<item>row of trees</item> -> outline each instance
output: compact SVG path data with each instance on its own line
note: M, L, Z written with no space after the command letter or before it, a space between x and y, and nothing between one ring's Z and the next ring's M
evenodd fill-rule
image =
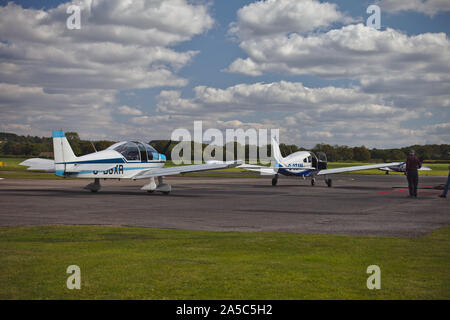
M424 160L449 160L450 145L446 144L438 145L416 145L402 148L390 149L369 149L364 146L353 147L324 144L318 144L311 150L315 153L324 152L329 161L385 161L404 160L410 149L414 149L417 155ZM50 156L53 149L53 145L52 138L44 137L21 136L11 133L0 133L0 153L4 155L21 156ZM114 143L114 141L100 140L102 141L95 141L81 140L77 132L67 132L66 135L76 155L82 155L105 149ZM279 144L283 157L297 151L307 150L294 145ZM169 140L161 140L150 143L160 152L167 144ZM233 148L228 148L228 150L234 150L234 155L228 154L228 158L232 156L237 157L239 145L235 142ZM166 153L169 160L172 149L178 144L173 142L169 147ZM246 158L248 159L250 146L246 145L244 149ZM194 143L191 143L191 157L193 160L195 150ZM265 154L270 157L271 150L270 146ZM227 155L224 148L223 155L224 160L227 159ZM203 144L201 148L203 151L207 145Z

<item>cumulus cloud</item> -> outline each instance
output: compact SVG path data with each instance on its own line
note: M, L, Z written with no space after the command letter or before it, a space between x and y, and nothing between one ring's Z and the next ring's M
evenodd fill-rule
M43 86L60 87L124 89L131 88L146 88L160 86L186 86L186 80L178 77L174 73L191 61L196 51L177 52L167 46L187 40L211 27L212 19L203 6L193 6L182 0L156 1L83 0L81 4L81 30L68 30L65 25L67 17L66 9L70 3L61 5L49 11L26 9L12 3L0 8L0 59L1 64L0 81L19 83L29 85L38 83Z
M314 0L286 0L282 1L272 0L254 2L239 9L237 13L238 21L231 24L230 33L242 39L249 39L257 37L265 37L269 35L282 34L289 32L294 32L302 34L321 28L326 28L335 23L349 22L353 19L340 12L336 4L328 3L324 3Z
M162 91L158 98L158 111L163 112L179 114L206 113L212 113L219 112L223 114L236 112L253 111L258 112L269 111L267 112L293 111L299 108L306 109L315 109L327 106L349 105L358 104L362 101L369 103L374 103L381 102L376 95L364 94L358 89L329 87L319 88L311 88L305 87L301 82L292 82L282 81L269 83L240 84L223 89L214 88L203 86L194 87L195 97L191 99L182 99L179 91Z
M130 107L125 105L117 108L118 113L123 115L134 116L138 116L142 115L142 111L136 108Z
M223 89L201 86L194 88L194 98L183 98L180 92L174 90L164 91L159 95L157 108L161 115L187 123L197 120L204 120L209 125L219 128L225 127L232 128L237 124L243 128L258 124L270 128L279 128L284 141L310 147L319 142L373 146L390 145L399 146L403 144L422 143L429 140L430 127L418 127L412 131L406 122L424 117L423 110L406 110L393 104L378 94L365 93L360 87L348 88L339 88L331 86L320 88L309 88L298 82L281 81L269 83L240 84ZM444 142L445 136L440 129L434 140ZM149 125L152 117L146 119L139 118L140 125ZM256 118L260 120L257 122L251 120Z
M278 33L278 27L273 26L273 32L268 31L258 37L241 38L239 46L247 54L247 58L238 58L224 71L252 76L261 76L268 73L275 73L295 75L312 75L330 80L341 79L350 79L358 81L366 92L392 96L391 100L400 105L418 108L430 105L435 106L448 107L450 99L450 41L445 33L427 33L410 36L395 29L377 30L361 24L351 24L321 33L303 34L290 27ZM258 15L260 19L264 18L259 10L254 10L249 16ZM259 32L259 27L254 26L253 32ZM238 16L238 27L242 18ZM252 34L248 29L245 34ZM282 13L278 17L282 20ZM247 23L246 28L251 28Z
M406 1L400 0L383 0L377 3L384 10L395 13L405 11L411 11L420 12L432 17L437 14L441 12L445 12L450 11L450 2L446 0L410 0Z
M89 121L94 118L100 123L105 123L106 119L112 119L111 112L115 111L116 95L120 90L153 88L162 86L181 87L187 85L187 80L177 75L178 71L192 61L198 52L194 51L177 52L172 46L191 39L211 28L214 22L208 11L208 6L204 4L194 4L186 0L136 0L132 1L116 0L80 0L61 4L55 8L47 10L25 9L11 2L0 8L0 105L2 106L3 122L16 121L19 113L25 114L22 120L26 120L32 114L41 113L48 116L54 113L56 107L60 115L71 116L73 122L80 121L89 115ZM81 5L81 30L69 30L66 26L66 21L69 16L66 11L70 4ZM119 113L136 112L121 108Z
M276 71L293 74L312 74L327 78L356 78L368 75L380 75L389 70L389 74L403 73L409 70L413 72L432 72L438 75L448 74L449 68L445 63L450 57L450 43L445 33L431 34L431 33L414 36L409 36L393 29L382 31L367 27L361 24L347 26L316 35L304 36L297 34L281 35L259 39L246 40L241 42L240 47L250 56L245 59L238 59L229 66L229 72L249 74L259 74ZM444 69L439 68L444 64Z

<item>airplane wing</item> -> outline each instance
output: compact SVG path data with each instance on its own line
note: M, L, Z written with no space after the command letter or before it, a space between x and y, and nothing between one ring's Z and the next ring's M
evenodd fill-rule
M32 158L24 161L19 164L19 165L28 167L27 170L29 170L36 171L34 170L49 172L55 172L55 167L54 160L38 158Z
M172 175L180 174L185 173L205 171L212 170L232 168L236 167L242 163L241 161L230 161L230 162L202 164L196 165L181 166L165 168L155 169L150 169L139 173L132 177L133 180L142 179L153 177Z
M396 166L402 164L402 162L395 162L391 163L387 163L370 165L354 166L331 169L327 169L321 170L316 174L319 175L333 174L347 172L364 170L373 169L377 169L387 167Z
M401 166L397 166L385 167L379 168L379 170L386 171L403 172L405 172L405 163L403 162L402 161ZM422 171L428 171L432 170L431 168L426 166L423 166L417 170Z
M260 173L263 175L274 175L278 173L278 168L274 167L269 167L257 165L243 164L237 167L239 168Z
M304 171L312 168L304 167L289 167L283 166L273 167L269 167L257 165L244 164L239 166L238 167L238 168L261 173L261 175L273 175L277 174L279 169L286 169L292 171Z

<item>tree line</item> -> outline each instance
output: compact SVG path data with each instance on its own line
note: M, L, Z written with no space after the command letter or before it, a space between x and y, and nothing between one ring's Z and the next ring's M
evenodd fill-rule
M369 149L364 146L358 146L354 147L324 144L322 143L316 145L311 151L317 154L321 152L326 154L328 161L361 161L365 162L370 161L380 161L385 162L389 161L404 160L409 152L410 149L414 149L417 155L424 160L449 160L450 145L446 144L436 145L414 145L402 148L382 149L377 148ZM0 133L0 153L4 156L21 156L28 157L33 156L52 157L53 147L52 138L48 137L26 136L17 135L13 133ZM92 141L80 139L78 133L74 132L66 132L66 136L70 143L74 153L78 156L106 149L116 141L102 140ZM281 153L285 156L297 151L307 150L295 145L290 145L281 143L280 146ZM167 144L169 140L159 140L150 143L160 152ZM166 154L170 161L171 150L178 142L172 142L169 147ZM233 148L227 150L234 150L234 155L230 155L236 158L239 145L235 142ZM250 145L244 146L246 158L248 159ZM191 157L193 160L194 154L194 144L192 141L191 146ZM268 145L266 154L270 157L271 149ZM224 149L223 154L224 160L228 157ZM207 145L203 144L200 149L203 150Z

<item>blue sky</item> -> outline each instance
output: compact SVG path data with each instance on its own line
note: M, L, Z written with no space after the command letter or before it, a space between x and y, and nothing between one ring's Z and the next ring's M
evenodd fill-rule
M435 0L332 1L304 0L228 1L138 0L131 6L120 0L72 1L81 6L82 30L66 30L65 25L67 1L23 1L0 1L0 61L3 65L0 75L0 106L3 115L0 124L1 131L48 136L52 128L78 131L83 138L144 139L167 138L174 129L182 127L192 130L194 120L202 120L205 128L231 129L242 128L279 128L281 141L309 147L319 143L388 147L432 143L448 143L450 132L449 110L450 104L450 46L448 38L450 27L450 7ZM381 8L381 30L374 30L364 26L367 18L366 7L377 3Z

